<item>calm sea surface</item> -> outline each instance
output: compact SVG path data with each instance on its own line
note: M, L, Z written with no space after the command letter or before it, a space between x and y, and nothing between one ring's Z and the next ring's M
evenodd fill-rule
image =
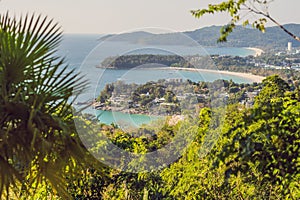
M129 83L135 82L140 84L161 79L167 79L176 78L189 79L193 81L213 81L219 79L232 80L239 83L249 83L251 80L231 75L222 75L217 73L184 71L180 70L144 69L121 70L105 69L96 68L106 57L127 54L133 54L154 53L159 52L159 54L170 53L184 56L185 55L193 55L197 54L202 55L211 55L215 54L222 55L228 55L241 56L254 55L254 51L244 48L207 48L175 45L169 46L147 46L139 44L133 44L122 42L102 42L98 40L102 35L65 35L59 48L58 55L64 56L71 69L74 68L84 75L89 82L89 89L83 94L79 96L78 101L83 102L91 100L97 97L105 85L119 80ZM144 115L136 115L105 111L98 111L87 108L86 112L94 114L98 117L100 121L107 124L124 122L124 124L132 123L132 126L136 127L153 120L152 118Z

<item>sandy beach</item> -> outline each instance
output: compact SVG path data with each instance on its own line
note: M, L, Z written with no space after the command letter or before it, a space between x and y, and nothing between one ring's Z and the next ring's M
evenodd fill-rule
M263 53L265 52L262 50L262 49L250 47L245 48L251 50L255 51L255 56L254 54L255 57L259 56Z
M235 72L227 71L216 70L204 69L189 68L173 67L159 67L161 68L156 68L154 69L171 70L183 70L190 71L203 72L216 73L220 74L236 76L249 80L253 82L262 82L262 80L266 77L255 75L248 73Z

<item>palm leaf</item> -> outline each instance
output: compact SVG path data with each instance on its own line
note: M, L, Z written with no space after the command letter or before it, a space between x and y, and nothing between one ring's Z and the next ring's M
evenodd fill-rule
M80 75L71 70L64 63L64 59L55 55L62 36L59 26L45 17L32 15L19 18L12 18L7 14L0 16L0 124L1 128L0 135L0 197L9 196L9 188L13 185L20 185L25 192L19 192L26 195L34 184L36 188L45 179L53 185L51 186L64 197L67 196L64 179L66 175L64 169L71 162L78 161L78 166L82 166L82 161L94 161L82 144L77 136L72 116L72 103L78 94L84 90L87 84Z

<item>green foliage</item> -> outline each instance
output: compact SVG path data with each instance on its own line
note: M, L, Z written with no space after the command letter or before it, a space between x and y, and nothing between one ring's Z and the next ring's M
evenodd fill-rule
M174 126L165 123L160 131L152 127L144 127L134 133L125 133L115 127L95 125L81 116L76 119L87 135L86 141L100 139L90 150L96 153L105 143L100 137L106 136L117 146L127 151L142 154L160 149L174 138L179 129L184 133L178 138L184 140L192 133L197 133L182 156L175 162L163 170L150 173L129 173L94 165L94 160L82 145L75 131L70 97L77 94L84 89L85 83L77 74L67 68L62 60L54 55L61 36L58 28L45 18L26 17L19 20L5 15L0 17L0 154L0 197L8 199L130 199L300 199L300 193L300 102L299 87L297 83L292 87L278 76L270 76L263 81L263 88L257 97L253 108L248 109L233 103L243 98L244 92L260 88L260 85L241 85L228 81L217 80L213 83L190 83L191 90L198 94L207 94L207 88L223 89L231 94L229 101L234 105L218 104L219 109L202 108L199 114L199 118L186 120ZM217 5L210 5L208 9L193 13L199 18L206 13L229 12L233 21L222 30L222 42L235 27L235 23L240 20L239 11L246 0L229 0ZM173 93L166 91L162 87L152 88L147 86L136 89L141 93L150 92L171 102L176 100ZM109 84L99 98L102 103L111 96L116 87ZM263 32L265 20L261 19L252 24ZM138 163L123 163L131 167L135 167ZM191 120L198 121L197 125L191 125ZM226 110L226 116L221 119L222 115ZM246 20L243 25L251 23Z
M103 177L103 171L100 171L93 168L88 168L86 169L81 170L77 173L73 173L68 176L68 191L75 200L83 199L98 200L102 195L101 191L102 192L103 188L107 186L107 181L108 179ZM109 172L107 169L106 174L107 176Z
M75 186L73 185L74 190L72 190L74 196L78 195L78 188L85 189L85 193L79 192L83 195L79 199L84 199L88 197L96 199L142 199L140 198L149 199L162 199L161 186L162 182L158 172L148 173L134 173L124 172L112 169L108 169L106 173L108 175L108 179L104 180L98 179L93 183L98 184L98 188L88 187L81 183ZM141 154L155 150L161 147L169 142L170 135L173 134L172 130L166 130L166 129L156 132L153 136L153 130L150 128L145 128L133 133L125 133L119 129L111 129L111 131L104 131L109 127L103 128L103 130L108 138L117 146L127 151ZM80 177L81 182L89 182L91 177ZM135 163L125 163L130 166L134 167ZM87 195L91 193L95 195L94 197ZM93 177L99 177L95 173ZM97 148L93 150L97 151Z
M144 127L134 132L126 133L119 129L107 126L101 128L91 127L90 122L82 122L94 130L98 130L107 136L117 146L127 151L142 154L160 149L174 138L179 129L184 131L183 135L187 135L192 132L197 133L195 138L189 144L187 149L179 159L162 170L150 173L130 173L106 168L107 179L101 178L101 172L88 169L70 178L69 186L72 196L78 199L205 199L299 199L299 172L300 163L299 156L300 104L295 91L292 91L285 81L275 75L267 78L263 82L263 87L254 107L247 109L237 103L216 109L204 108L200 111L197 125L192 126L188 119L179 125L171 126L165 123L161 130L157 131L154 127ZM249 84L237 84L231 81L223 81L219 80L215 83L190 83L195 87L205 88L212 84L217 88L225 85L228 89L234 86L246 91L253 86ZM92 150L96 151L104 143L100 141ZM123 163L133 168L137 163ZM94 141L96 137L93 133L88 140ZM257 83L252 87L260 87ZM226 111L225 118L222 113Z
M300 163L299 157L300 103L290 94L286 92L290 89L284 81L277 76L272 76L264 80L264 88L258 98L268 101L260 104L271 102L267 107L255 107L251 109L242 109L237 105L231 105L227 108L227 112L221 134L215 146L206 157L201 157L201 148L204 144L203 138L207 135L208 121L206 117L210 115L205 108L202 110L199 120L199 135L196 140L178 162L175 163L161 173L165 186L164 193L175 199L267 199L298 199L300 194L299 191L299 181ZM273 92L265 98L260 97L266 95L265 91L271 91L273 87ZM276 115L269 113L269 109L278 111ZM280 104L278 104L278 99L282 100Z
M231 139L227 140L222 150L218 156L222 162L227 167L226 176L229 182L233 178L237 178L241 175L247 181L258 183L267 188L271 187L276 188L275 194L293 198L298 198L300 194L296 192L299 187L296 183L299 179L300 164L299 161L299 136L300 105L297 100L285 95L288 90L287 84L277 76L272 76L263 81L265 85L262 91L257 98L258 100L254 108L248 111L244 111L243 118L239 119L236 124L232 124L227 131ZM272 193L266 193L267 196L272 196Z
M70 196L66 191L66 175L79 167L88 159L88 154L77 136L73 122L70 96L75 96L85 88L86 83L73 70L69 70L62 59L54 55L61 38L60 30L56 24L46 18L31 16L26 16L19 19L12 18L8 14L0 16L0 127L0 198L9 198L12 192L18 198L32 194L41 189L45 184L65 198ZM70 171L64 170L69 165Z
M109 68L124 69L132 68L137 67L142 67L149 66L149 64L158 64L166 66L178 66L192 67L183 57L176 55L162 55L142 54L133 55L135 54L131 55L124 55L116 57L109 57L104 60L101 64L101 67Z
M256 107L263 106L269 106L270 103L276 98L284 97L286 91L287 93L290 89L289 85L277 75L272 75L274 76L270 76L263 80L262 84L263 82L264 87L260 93L260 94L261 95L257 96L255 104Z
M114 90L114 85L112 84L106 84L104 89L102 90L100 94L97 98L97 102L98 101L102 103L105 103L107 99L108 100L111 97Z

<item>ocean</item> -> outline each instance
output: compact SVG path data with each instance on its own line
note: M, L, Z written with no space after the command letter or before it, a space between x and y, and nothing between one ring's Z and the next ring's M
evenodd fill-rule
M112 83L121 80L127 83L135 83L142 84L151 81L156 81L160 79L172 79L176 78L185 79L189 79L196 82L201 81L213 81L219 79L232 80L239 83L250 83L252 80L230 75L226 75L217 73L205 72L196 72L180 70L148 69L141 69L137 68L129 70L123 70L105 69L97 68L106 57L128 54L143 54L147 53L170 54L174 54L183 56L188 55L224 55L241 56L254 55L255 51L244 48L218 48L210 47L206 48L197 46L171 45L155 45L135 44L118 41L100 41L99 39L102 35L75 35L67 34L63 36L61 44L57 53L60 56L65 57L66 62L71 69L75 69L79 72L84 75L89 82L89 89L78 97L77 102L83 102L90 101L96 98L107 83ZM150 117L138 115L134 115L107 111L98 111L90 108L85 110L85 112L93 114L98 117L100 121L106 124L116 123L116 118L120 118L127 123L132 122L136 128L142 124L151 122L153 119Z

